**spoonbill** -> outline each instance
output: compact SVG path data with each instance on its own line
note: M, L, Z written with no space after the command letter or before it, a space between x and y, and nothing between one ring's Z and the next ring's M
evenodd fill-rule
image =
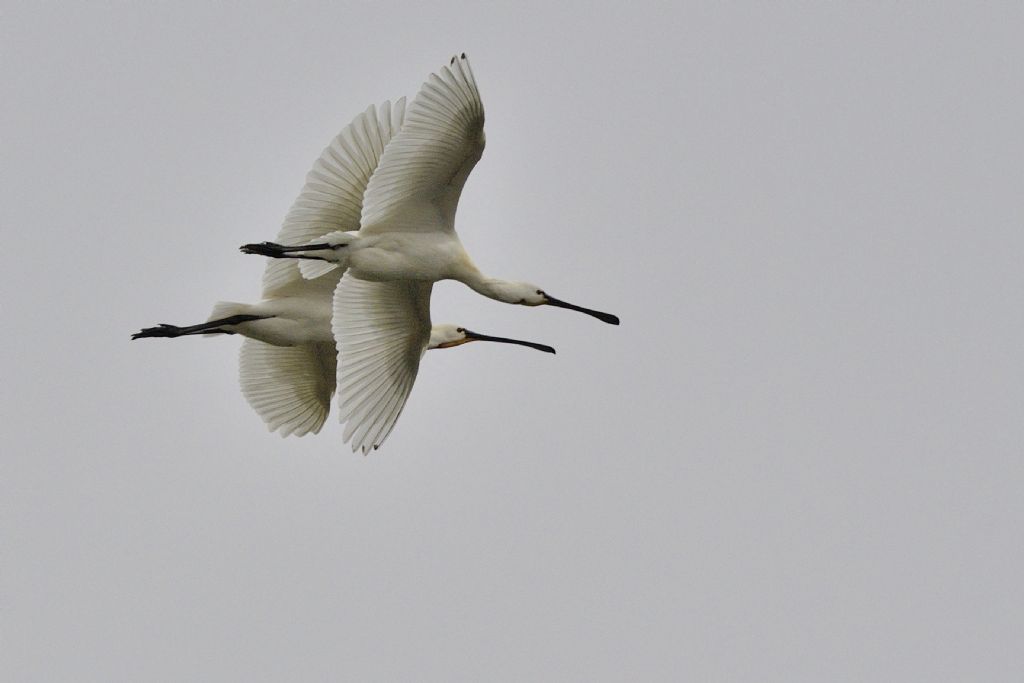
M483 104L465 52L429 77L408 109L403 128L387 146L365 189L359 231L334 231L315 240L250 244L241 246L242 252L277 258L296 258L307 262L300 267L305 276L322 274L322 267L308 262L319 261L348 269L349 279L378 282L404 281L424 284L446 279L458 280L482 295L505 303L532 306L549 305L582 312L610 324L619 325L618 316L575 305L554 297L536 285L485 276L471 260L454 229L455 211L467 178L482 155L485 145ZM374 287L339 287L335 297L336 310L373 312Z
M340 334L332 298L344 271L331 264L318 264L320 273L304 279L294 261L269 261L263 277L263 302L252 304L219 302L207 322L188 326L163 324L136 332L131 339L223 334L239 334L245 337L240 354L240 383L244 397L270 428L286 436L320 432L338 382L335 334ZM405 112L405 99L368 108L338 134L314 165L299 196L288 213L277 239L298 240L315 238L327 231L358 230L363 193L385 147L402 125ZM429 287L418 286L417 306L396 333L407 338L407 353L402 360L399 388L388 393L388 402L367 413L365 393L345 393L379 389L380 379L371 374L380 356L372 351L379 342L393 342L392 321L379 320L376 330L363 325L353 330L351 377L342 378L341 409L350 418L344 439L352 438L353 450L379 447L393 428L409 394L422 356L428 349L450 348L474 341L510 343L555 354L552 346L477 333L454 325L431 325L429 319ZM406 283L385 283L381 295L405 295Z

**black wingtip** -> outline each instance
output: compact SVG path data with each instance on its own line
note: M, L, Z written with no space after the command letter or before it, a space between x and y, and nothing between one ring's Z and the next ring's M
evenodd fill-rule
M450 65L454 65L456 58L457 57L453 56L450 61Z

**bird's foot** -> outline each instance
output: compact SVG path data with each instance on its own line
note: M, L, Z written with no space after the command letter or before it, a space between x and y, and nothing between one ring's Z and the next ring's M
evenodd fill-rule
M262 242L260 243L252 243L243 245L239 248L241 252L247 254L259 255L274 258L281 258L286 257L285 248L279 244L271 242Z
M167 324L160 324L154 327L144 328L131 336L132 340L143 338L171 338L181 336L185 334L185 330L179 326Z

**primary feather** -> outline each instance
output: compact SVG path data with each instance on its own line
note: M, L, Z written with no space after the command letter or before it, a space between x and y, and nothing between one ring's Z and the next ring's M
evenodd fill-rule
M305 185L289 210L277 237L278 243L303 244L335 231L358 231L367 186L378 165L385 148L402 127L405 116L405 97L392 104L386 100L379 107L371 106L359 115L338 134L323 151L307 175ZM263 297L268 298L282 295L300 284L303 277L296 262L288 260L269 260L263 276ZM306 277L317 276L334 271L335 286L342 273L335 264L317 262L304 264Z
M337 380L340 420L346 423L343 439L350 442L354 451L379 447L389 435L405 404L417 375L420 360L428 345L431 331L429 304L432 283L409 281L369 282L348 275L340 282L334 301L333 329L339 349Z
M468 175L481 157L485 146L483 105L467 59L464 55L428 78L410 106L403 127L384 151L378 168L367 185L362 212L362 229L365 234L393 230L408 231L453 230L457 204Z

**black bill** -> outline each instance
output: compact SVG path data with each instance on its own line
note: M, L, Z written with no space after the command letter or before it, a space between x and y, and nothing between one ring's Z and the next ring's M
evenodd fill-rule
M526 341L508 338L485 335L473 332L465 329L464 334L468 340L506 343L524 346L545 352L555 354L556 350L553 347L542 344Z
M619 325L620 321L618 317L612 314L598 311L579 306L551 297L550 295L544 294L547 304L558 307L581 312L596 318L608 324Z

